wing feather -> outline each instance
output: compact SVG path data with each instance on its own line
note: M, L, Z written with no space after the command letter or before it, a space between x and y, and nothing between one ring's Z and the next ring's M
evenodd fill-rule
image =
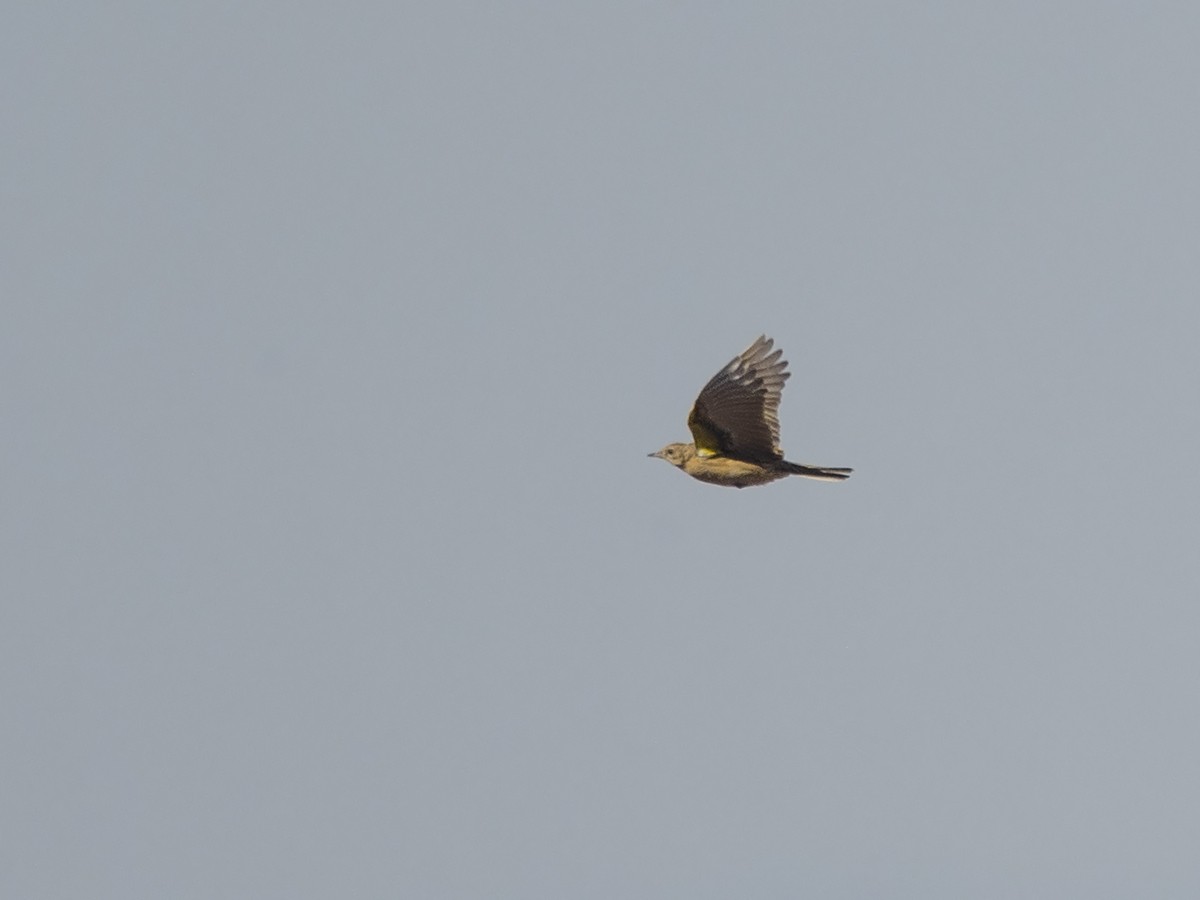
M779 438L778 408L784 383L790 376L781 350L772 351L773 341L764 335L715 375L701 391L688 417L688 426L693 435L698 454L704 456L721 455L754 462L767 462L782 459Z

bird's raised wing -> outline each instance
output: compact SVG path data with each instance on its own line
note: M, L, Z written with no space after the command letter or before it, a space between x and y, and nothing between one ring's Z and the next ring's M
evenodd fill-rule
M782 388L790 374L786 370L787 362L781 359L781 350L770 351L774 342L764 335L715 375L701 391L688 418L688 426L693 435L698 454L702 456L722 455L755 462L766 462L780 459L778 411Z

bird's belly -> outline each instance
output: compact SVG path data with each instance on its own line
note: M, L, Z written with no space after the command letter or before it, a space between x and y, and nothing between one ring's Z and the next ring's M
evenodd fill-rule
M685 464L685 471L693 477L707 483L726 486L743 487L768 483L783 477L787 474L755 463L724 457L694 457Z

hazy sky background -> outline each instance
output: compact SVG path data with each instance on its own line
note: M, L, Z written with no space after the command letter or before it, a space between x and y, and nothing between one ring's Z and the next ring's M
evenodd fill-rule
M0 895L16 898L948 898L1200 897L1200 173L1200 7L1170 3L484 4L117 3L24 3L2 14L3 138L0 570ZM792 460L857 469L844 485L794 480L742 491L703 486L645 454L685 435L686 411L705 380L763 331L776 338L795 372L782 399L782 442Z

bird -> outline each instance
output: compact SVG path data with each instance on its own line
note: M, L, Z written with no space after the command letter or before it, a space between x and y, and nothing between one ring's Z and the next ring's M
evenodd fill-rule
M665 460L694 478L710 484L741 488L769 483L791 475L827 481L847 480L853 469L805 465L787 461L779 444L778 410L783 387L790 374L780 349L772 350L774 341L763 334L716 374L702 389L686 421L694 442L669 444L648 456Z

